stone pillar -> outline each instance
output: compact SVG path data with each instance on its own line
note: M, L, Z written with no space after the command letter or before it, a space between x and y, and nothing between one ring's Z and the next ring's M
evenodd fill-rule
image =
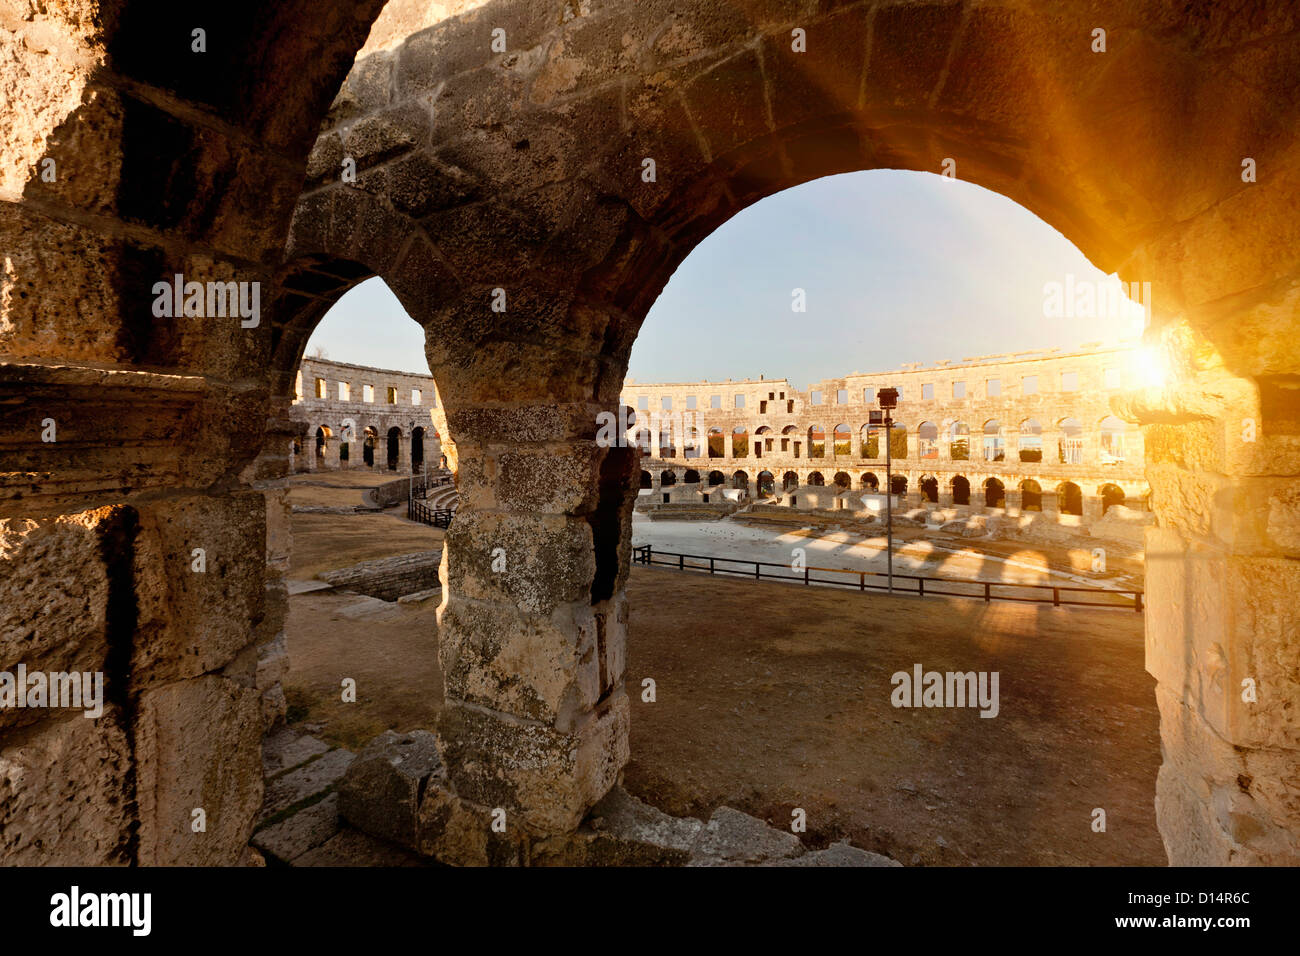
M629 703L623 687L627 609L624 587L629 558L630 522L638 472L634 449L599 447L595 441L597 406L581 404L508 408L456 406L452 382L443 387L456 451L461 507L447 534L441 572L445 601L438 611L439 653L446 689L438 724L453 795L487 826L492 808L505 808L509 819L533 834L568 832L616 782L628 756Z

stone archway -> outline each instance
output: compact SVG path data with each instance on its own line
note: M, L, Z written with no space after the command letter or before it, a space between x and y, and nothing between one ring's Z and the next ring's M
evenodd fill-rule
M621 672L635 454L595 443L596 415L615 410L632 340L668 276L703 236L753 201L821 175L883 167L953 173L1011 197L1060 230L1104 270L1152 287L1155 346L1172 372L1169 383L1129 397L1124 417L1147 422L1152 510L1147 669L1157 678L1165 757L1156 792L1160 826L1173 863L1296 862L1300 820L1284 783L1297 755L1294 714L1238 701L1198 675L1213 647L1232 681L1247 668L1262 687L1288 688L1294 645L1295 476L1278 472L1297 433L1294 393L1300 265L1293 27L1268 4L1187 14L1175 2L1036 12L1018 4L861 3L811 12L803 3L611 3L561 21L509 0L489 4L510 20L510 52L496 55L457 17L364 53L325 113L381 2L339 7L289 0L234 28L218 86L178 66L188 51L166 44L189 33L182 11L127 1L109 26L49 18L63 48L55 84L37 64L50 45L25 47L3 76L29 128L0 164L0 245L10 257L0 380L15 435L0 517L28 521L21 539L82 526L86 572L134 591L189 593L174 558L197 539L219 541L227 573L166 620L109 621L118 644L148 639L147 661L113 690L136 705L78 733L112 756L108 771L67 763L58 772L96 799L60 848L61 862L237 862L259 802L258 744L264 713L272 716L287 503L270 485L287 470L289 371L315 306L300 262L322 256L314 281L351 282L339 262L382 275L426 330L428 358L442 396L464 504L447 536L440 624L449 703L441 726L451 787L465 806L506 806L530 834L571 828L614 781L627 756L627 707ZM258 324L150 320L151 285L180 271L195 281L285 282ZM200 847L180 836L188 794L204 791L222 828ZM84 408L114 408L135 444L96 439ZM34 548L13 551L18 614L33 615L22 584L41 575ZM146 730L185 719L214 730L200 742L179 744ZM1189 488L1212 486L1235 510L1220 518L1188 503ZM33 764L19 810L38 805L50 773ZM48 185L36 174L44 157L78 174ZM53 724L30 730L36 754L58 746ZM1135 87L1214 110L1167 110ZM497 577L487 557L497 547L522 557ZM1249 544L1217 527L1224 520L1261 529ZM53 418L68 441L40 442L42 419ZM1089 48L1096 23L1108 24L1109 52ZM6 861L33 860L31 845L3 845ZM1243 158L1259 166L1259 181L1242 182ZM486 631L505 636L496 652L475 637ZM356 161L356 183L340 179L344 157ZM790 48L793 28L805 31L807 53ZM93 166L69 151L93 142ZM83 634L90 657L108 651ZM516 659L524 632L535 650Z

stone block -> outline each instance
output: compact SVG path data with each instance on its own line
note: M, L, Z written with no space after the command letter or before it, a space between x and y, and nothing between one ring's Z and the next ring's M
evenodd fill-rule
M301 802L316 796L336 786L341 780L356 756L351 752L340 748L333 750L290 771L269 779L266 784L265 794L258 820L263 821Z
M120 726L121 712L110 704L99 719L88 719L78 714L7 733L0 747L0 858L9 866L98 866L131 864L130 845L134 819L131 807L131 748Z
M279 861L290 863L309 851L323 844L339 832L339 794L333 793L317 803L305 808L276 824L264 828L254 833L252 843L257 849Z
M261 758L262 718L260 694L255 689L218 676L207 675L147 690L140 696L134 737L139 815L139 862L143 865L235 865L241 858L263 795ZM202 808L206 818L206 832L193 832L193 810Z
M754 865L798 856L805 850L798 837L791 833L777 830L759 819L727 807L720 807L715 811L696 837L692 845L689 866L721 866Z
M404 847L414 848L418 846L420 799L426 788L446 780L435 734L418 730L406 734L387 731L370 741L350 765L339 783L340 812L351 825L365 832Z

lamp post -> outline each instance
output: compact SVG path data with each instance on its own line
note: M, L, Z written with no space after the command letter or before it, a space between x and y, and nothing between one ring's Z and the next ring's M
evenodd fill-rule
M893 594L892 540L892 411L897 407L898 391L893 388L880 389L877 396L883 415L887 455L886 491L887 511L887 557L888 593Z

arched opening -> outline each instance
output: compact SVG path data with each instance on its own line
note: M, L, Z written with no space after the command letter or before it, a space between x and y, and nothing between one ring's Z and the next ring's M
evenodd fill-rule
M400 427L395 426L388 428L387 437L387 467L389 471L397 471L399 466L402 434Z
M960 461L970 460L970 430L968 425L963 422L953 422L948 428L949 448L949 456L951 460Z
M799 483L797 473L793 471L786 471L783 476L782 481L782 487L784 491L788 491L796 489Z
M749 450L749 445L748 432L746 427L742 425L736 425L732 431L732 458L743 458L748 456Z
M1042 427L1040 422L1033 418L1028 418L1020 423L1018 444L1019 460L1023 462L1042 462Z
M806 484L815 487L821 487L825 484L823 474L817 471L813 471L808 477Z
M1020 483L1021 505L1022 511L1033 512L1042 512L1042 494L1041 487L1035 480L1027 479Z
M835 458L852 457L852 433L850 427L846 424L837 424L833 430L833 452Z
M918 458L922 460L933 460L939 458L939 428L933 421L924 421L917 428L917 442Z
M314 467L317 469L325 468L327 443L331 435L331 430L326 426L320 426L316 429L315 436L315 442Z
M901 495L906 495L908 488L908 481L906 477L901 475L893 475L891 481L891 493L896 496Z
M677 481L676 474L672 469L661 471L660 478L660 487L670 487L676 485Z
M765 470L760 472L757 479L758 493L759 497L768 497L774 494L775 490L775 479L771 472Z
M1005 452L1004 441L1000 422L994 418L984 423L983 432L984 461L999 462L1005 460Z
M371 467L375 466L375 449L378 442L378 434L376 429L372 426L367 426L364 432L363 443L363 460L366 466Z
M423 426L418 426L412 430L411 437L411 464L413 473L418 473L422 470L424 463L424 444L425 430Z
M640 470L639 487L642 490L649 490L653 488L653 478L650 472L645 470Z
M731 484L732 488L735 489L747 491L749 483L749 476L744 470L738 470L733 473Z
M709 428L707 434L708 457L712 459L725 457L725 435L721 428L715 426Z
M819 425L813 425L808 428L807 442L807 456L810 458L825 458L825 432L823 427Z
M970 483L968 479L961 475L957 475L952 479L951 484L954 505L961 505L965 506L970 504Z
M1126 436L1128 428L1127 423L1112 415L1104 417L1100 422L1099 463L1103 465L1122 463L1126 461Z
M766 454L770 454L773 450L773 434L771 429L767 426L760 426L755 433L755 444L754 449L756 457L762 457Z
M989 508L999 509L1005 507L1005 491L1003 483L999 479L993 478L988 478L985 483L985 505Z
M725 476L721 471L713 470L708 473L707 482L710 487L716 487L725 483Z
M890 437L890 454L893 460L902 461L908 459L908 429L906 425L900 422L895 422L891 428Z
M1058 445L1058 458L1060 464L1079 465L1083 460L1083 430L1082 425L1076 418L1066 417L1058 423L1060 434Z
M1102 511L1103 515L1112 507L1118 505L1125 505L1126 501L1125 493L1121 487L1112 483L1106 483L1100 487L1099 494L1102 504Z
M939 496L939 487L938 480L932 476L924 476L920 482L920 489L926 500L932 503L937 503Z
M700 474L698 471L691 469L687 469L684 475L683 484L700 484Z
M639 449L641 453L647 456L653 455L654 449L652 437L650 430L644 427L638 427L634 433L633 442L634 446Z
M867 460L875 460L881 457L881 454L877 430L869 424L865 424L860 427L859 436L860 457Z
M875 493L879 491L880 482L876 474L869 472L861 474L859 485L861 489Z
M1083 504L1081 487L1072 482L1065 482L1058 487L1058 507L1061 514L1068 515L1083 516Z
M833 484L838 488L842 490L847 490L851 488L851 479L848 473L842 471L836 473L833 478Z
M792 425L784 427L781 432L780 448L783 454L789 454L796 458L801 457L801 442L798 437L799 430L798 426Z

